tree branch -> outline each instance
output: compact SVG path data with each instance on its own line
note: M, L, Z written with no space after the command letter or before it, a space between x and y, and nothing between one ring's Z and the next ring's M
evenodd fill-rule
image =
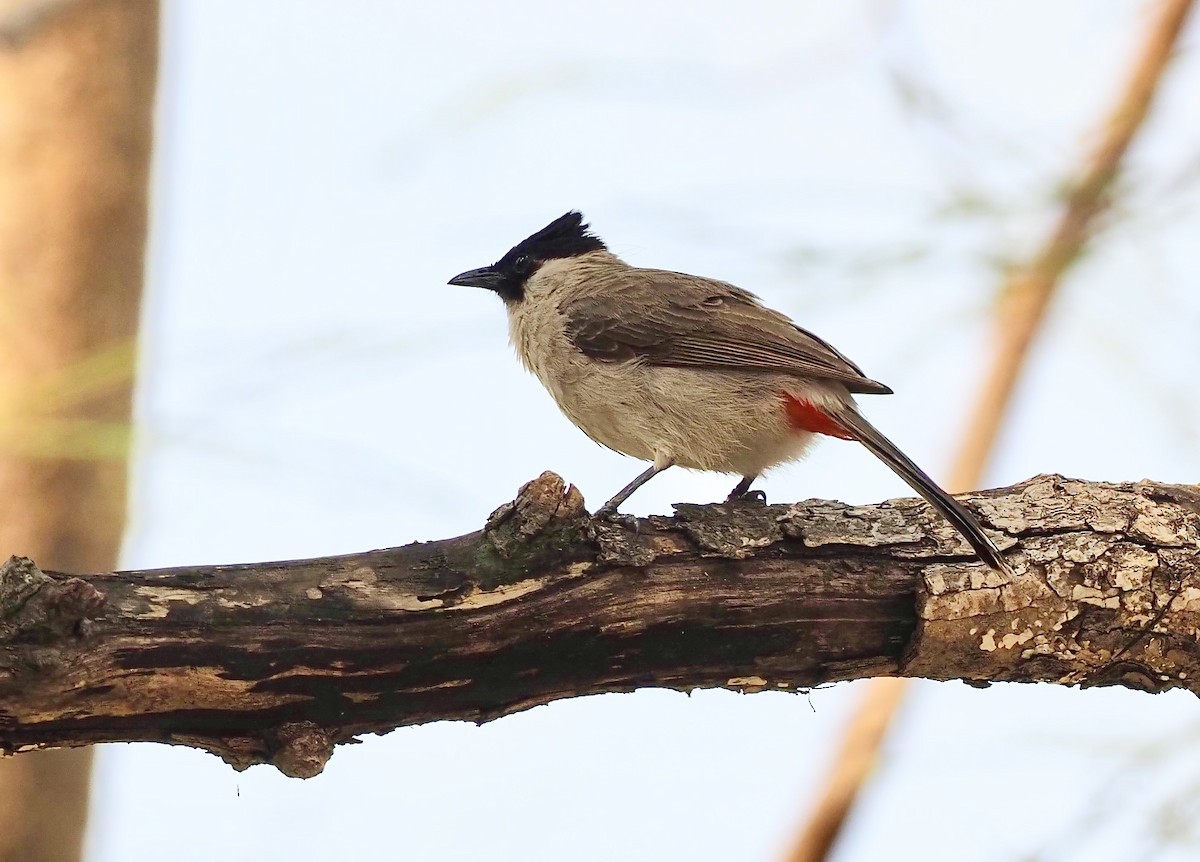
M559 698L648 687L794 691L837 680L894 674L939 679L1044 681L1068 684L1200 689L1200 489L1151 483L1112 485L1045 476L971 498L1019 573L1012 581L980 564L956 532L916 499L859 507L838 503L679 505L674 517L651 517L630 525L588 518L578 491L547 472L492 515L483 531L436 542L313 560L78 575L47 573L17 556L0 568L0 752L111 741L157 741L205 747L239 769L267 761L300 778L319 773L336 743L410 724L452 719L482 722Z

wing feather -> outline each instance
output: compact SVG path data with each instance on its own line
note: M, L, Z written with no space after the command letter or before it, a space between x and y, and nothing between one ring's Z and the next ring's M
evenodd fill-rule
M890 388L865 376L862 370L825 341L794 324L789 318L763 306L753 294L727 283L669 271L629 268L589 277L596 292L566 298L559 307L566 320L568 337L581 352L601 362L639 361L654 366L744 370L779 373L839 381L854 393L891 394Z

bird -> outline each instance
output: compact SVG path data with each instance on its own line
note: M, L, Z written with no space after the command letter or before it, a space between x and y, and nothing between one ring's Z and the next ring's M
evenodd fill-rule
M651 464L595 513L609 518L642 485L671 466L742 476L727 497L731 501L764 496L750 487L765 470L800 459L821 436L859 442L896 473L955 528L989 567L1008 573L1011 569L972 512L943 489L860 413L854 395L892 395L892 389L870 377L834 347L738 286L710 278L630 265L609 250L576 210L571 210L515 245L494 263L455 275L448 284L484 288L498 295L506 307L511 341L522 364L545 386L563 413L592 440L611 449Z

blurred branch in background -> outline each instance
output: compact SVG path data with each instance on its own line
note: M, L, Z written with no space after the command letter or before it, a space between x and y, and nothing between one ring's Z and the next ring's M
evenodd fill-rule
M0 543L3 554L28 553L55 567L100 571L115 566L124 525L134 351L142 287L153 106L157 65L158 12L156 0L6 0L0 3ZM86 820L91 757L88 748L37 753L36 757L0 760L0 858L8 862L67 862L79 859Z
M977 390L979 394L946 483L951 491L962 491L980 485L1017 381L1060 278L1080 255L1096 230L1096 219L1110 204L1110 190L1126 151L1150 109L1154 95L1193 4L1191 0L1163 0L1148 30L1142 47L1123 92L1098 133L1098 145L1064 196L1063 211L1049 237L1027 265L1010 273L1004 283L994 326L995 348L991 365ZM797 841L787 857L790 862L817 862L828 858L861 789L877 761L887 729L901 704L906 683L903 679L885 678L872 681L872 689L848 724L835 764Z

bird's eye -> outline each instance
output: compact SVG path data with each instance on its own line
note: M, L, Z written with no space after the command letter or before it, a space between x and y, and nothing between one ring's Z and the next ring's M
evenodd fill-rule
M514 268L521 270L527 268L530 262L530 257L527 255L519 255L514 262Z

